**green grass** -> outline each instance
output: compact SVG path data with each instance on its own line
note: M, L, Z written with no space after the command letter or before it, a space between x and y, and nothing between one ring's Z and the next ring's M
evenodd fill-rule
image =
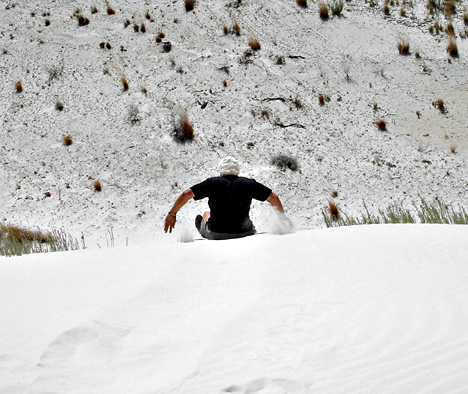
M4 225L0 224L0 256L20 256L24 254L74 250L80 249L80 245L77 240L63 230L54 230L50 232L34 231L10 225ZM81 247L85 248L83 239Z
M464 207L459 204L455 207L444 203L439 199L435 199L429 202L422 198L419 204L413 203L414 210L406 209L401 204L395 203L388 206L384 209L379 209L377 214L371 214L365 203L364 207L365 212L361 216L353 217L340 212L337 218L332 218L328 211L322 209L322 213L327 227L332 227L371 224L390 223L424 223L447 224L468 224L468 215Z

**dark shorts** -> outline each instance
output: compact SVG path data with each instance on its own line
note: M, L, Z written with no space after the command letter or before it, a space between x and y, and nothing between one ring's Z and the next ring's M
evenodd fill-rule
M220 233L214 232L210 230L208 224L208 219L202 223L199 231L202 236L207 239L212 240L224 240L229 239L240 238L256 234L255 228L252 223L251 230L241 233Z

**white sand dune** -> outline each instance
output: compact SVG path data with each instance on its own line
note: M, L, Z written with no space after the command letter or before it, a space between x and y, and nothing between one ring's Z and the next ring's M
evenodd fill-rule
M286 235L263 234L241 240L176 243L173 236L162 237L146 248L122 248L36 255L1 260L0 269L0 394L125 393L186 393L194 394L227 393L295 394L314 393L467 393L468 385L468 227L441 225L376 225L307 231Z

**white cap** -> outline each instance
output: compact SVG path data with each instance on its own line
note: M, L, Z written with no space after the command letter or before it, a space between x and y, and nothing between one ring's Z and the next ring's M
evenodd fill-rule
M228 175L239 175L240 171L239 166L239 164L235 158L229 156L222 159L221 160L218 165L218 169L221 176Z

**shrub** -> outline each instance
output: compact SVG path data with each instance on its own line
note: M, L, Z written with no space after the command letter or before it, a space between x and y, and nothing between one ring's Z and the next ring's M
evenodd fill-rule
M113 15L115 14L115 10L113 8L108 5L107 8L107 14L109 15Z
M189 120L186 111L180 111L177 119L176 117L173 134L175 141L181 143L191 142L194 137L194 132L193 127Z
M375 123L377 128L381 131L385 131L387 130L387 126L385 121L381 119L382 120L380 120Z
M390 8L388 2L385 2L383 9L384 16L385 15L387 16L390 15Z
M172 49L172 45L171 42L167 41L165 42L163 42L163 50L165 53L169 53Z
M319 94L318 99L320 107L324 105L326 101L328 101L326 97L322 94Z
M307 0L296 0L298 6L300 6L302 8L306 8L308 7Z
M252 36L249 40L248 44L253 51L257 51L261 49L261 45L257 38Z
M446 50L452 58L453 57L458 57L458 50L455 38L452 35L451 37L450 35L449 40Z
M161 32L156 36L156 41L157 43L161 43L164 38L165 38L165 34Z
M334 221L338 220L340 217L339 210L335 203L331 201L329 201L329 211L328 209L331 219Z
M129 108L127 118L130 124L133 125L138 125L141 121L140 115L139 114L139 110L138 106L134 105L131 105Z
M149 20L151 20L151 16L148 10L145 15L145 18Z
M10 225L6 225L0 224L0 255L5 256L19 256L24 254L49 252L71 250L76 250L80 248L78 241L62 230L55 230L51 232L45 232L40 230L34 231L19 227ZM83 242L83 248L85 248L84 241Z
M286 155L281 154L274 156L271 160L271 164L277 166L280 170L284 170L289 169L294 172L298 170L299 166L296 159Z
M450 21L445 30L446 34L450 36L454 36L455 34L455 30L453 25Z
M433 102L433 106L437 108L441 113L445 113L446 110L444 102L442 99L438 99L437 101Z
M319 15L322 20L328 20L329 18L329 11L328 7L325 3L321 3L319 6Z
M195 4L194 0L185 0L185 10L188 12L193 10L195 5Z
M131 23L131 21L127 18L124 22L124 28L127 28Z
M235 35L240 36L241 32L241 29L239 25L236 20L233 20L233 30L235 34Z
M102 190L102 186L101 182L97 180L93 184L93 189L97 192L101 192Z
M121 80L121 82L123 86L123 91L127 91L129 89L129 85L128 82L125 77L122 77Z
M62 140L63 145L67 146L71 146L73 143L73 141L71 137L69 136L65 136Z
M46 19L45 22L45 26L50 26L51 22L49 19Z
M93 6L91 9L91 14L95 14L99 12L96 6Z
M23 88L22 83L23 82L19 81L15 83L15 90L18 94L19 93L23 92Z
M333 191L331 194L332 197L334 198L338 197L338 192L337 191Z
M450 147L451 154L452 152L453 154L456 153L456 146L455 144L451 144Z
M338 16L340 16L343 10L344 6L344 2L341 0L332 0L329 4L330 7L333 15Z
M138 33L140 30L140 26L136 23L135 22L133 26L134 32Z
M223 87L227 87L228 85L227 81L225 80L222 81Z
M62 111L64 109L64 105L59 101L57 101L55 105L55 109L59 111Z
M403 38L399 38L397 46L398 50L400 55L409 55L409 53L410 45L408 40Z
M145 33L146 33L146 27L144 23L142 23L140 27L140 32Z
M466 10L463 15L463 20L464 24L468 26L468 13Z

